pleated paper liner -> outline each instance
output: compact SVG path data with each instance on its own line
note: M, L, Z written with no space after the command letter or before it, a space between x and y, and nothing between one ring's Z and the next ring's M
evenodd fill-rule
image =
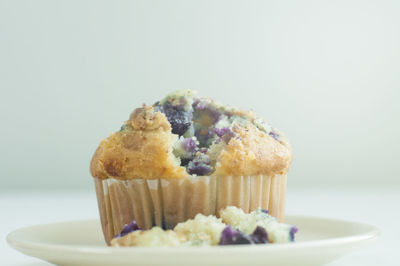
M228 206L235 206L249 212L259 208L268 209L270 214L282 221L284 216L284 210L286 187L286 175L267 176L261 175L257 176L212 176L190 177L179 179L154 179L150 180L140 179L125 180L107 179L94 179L103 232L108 245L112 238L121 231L124 225L135 219L141 229L149 229L154 226L159 226L165 229L171 229L178 223L192 218L199 213L206 215L218 215L219 211Z

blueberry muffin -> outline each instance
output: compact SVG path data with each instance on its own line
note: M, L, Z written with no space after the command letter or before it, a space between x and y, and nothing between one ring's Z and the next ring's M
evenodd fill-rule
M135 219L140 228L147 229L157 226L167 229L172 229L180 222L193 218L199 213L206 215L215 215L228 206L237 206L245 212L250 212L259 208L268 209L271 215L283 221L287 173L292 159L291 147L285 136L276 129L270 126L252 111L244 111L218 103L208 98L197 98L192 91L179 91L169 95L151 106L144 105L134 110L119 131L102 140L91 161L90 170L94 179L104 235L107 243L122 229L124 225Z

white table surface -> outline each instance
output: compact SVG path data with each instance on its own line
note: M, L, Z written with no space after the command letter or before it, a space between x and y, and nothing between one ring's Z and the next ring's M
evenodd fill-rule
M400 188L384 188L374 189L370 188L360 189L322 189L318 188L308 189L301 189L289 188L287 200L287 213L338 218L372 224L380 228L382 233L380 239L371 245L348 255L328 265L331 266L358 265L400 265L400 246L399 242L400 232ZM50 192L43 191L39 192L1 192L0 197L0 238L0 265L21 266L39 266L52 265L38 259L24 255L11 248L6 242L5 238L10 231L22 227L37 224L74 220L98 218L97 204L94 191L73 192L69 191L56 191Z

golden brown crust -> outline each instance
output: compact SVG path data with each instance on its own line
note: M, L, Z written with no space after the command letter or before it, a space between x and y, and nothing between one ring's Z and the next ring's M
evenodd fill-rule
M182 178L188 175L185 168L180 166L178 161L172 153L172 147L178 136L171 133L171 126L164 114L160 112L154 112L153 107L143 106L134 110L129 119L125 124L126 129L112 134L101 142L92 159L90 169L92 176L100 179L111 178L126 180L137 178L149 179L162 178ZM237 123L232 130L241 137L231 139L218 156L213 175L228 176L274 175L287 173L292 159L292 153L290 145L285 136L274 128L274 131L280 135L280 142L251 124L244 127ZM251 112L236 111L241 115L253 120L255 115Z
M160 112L154 112L153 107L144 105L143 104L142 108L138 108L134 110L131 114L127 124L131 126L134 130L138 130L147 131L161 129L166 132L171 131L171 126L164 114Z
M235 176L240 176L261 175L259 174L269 175L282 174L287 173L290 164L292 160L292 153L291 148L283 135L281 136L284 141L278 142L272 137L257 129L254 125L249 124L245 127L236 124L233 129L241 138L232 138L226 147L220 154L218 158L214 174L222 176L232 175Z
M102 141L93 156L90 168L92 176L98 178L109 178L124 179L143 178L147 179L162 178L181 178L187 175L185 168L181 167L172 154L172 145L175 141L177 136L171 133L171 127L164 114L154 111L152 107L144 106L135 110L130 117L126 124L129 129L114 133Z
M235 109L233 108L229 111L231 111L232 115L243 117L245 117L249 119L250 121L254 121L256 119L256 115L254 111L250 110Z

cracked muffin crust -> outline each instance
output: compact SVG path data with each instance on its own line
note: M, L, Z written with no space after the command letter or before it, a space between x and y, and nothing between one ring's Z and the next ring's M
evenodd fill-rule
M144 179L167 178L183 178L189 175L223 175L238 176L286 174L292 159L292 153L290 145L285 136L277 130L271 127L251 111L247 112L220 104L208 98L195 98L191 91L180 91L171 94L161 101L151 106L144 105L140 108L135 109L119 131L112 134L101 142L91 161L90 170L93 177L104 179L111 178L126 180L138 178Z

